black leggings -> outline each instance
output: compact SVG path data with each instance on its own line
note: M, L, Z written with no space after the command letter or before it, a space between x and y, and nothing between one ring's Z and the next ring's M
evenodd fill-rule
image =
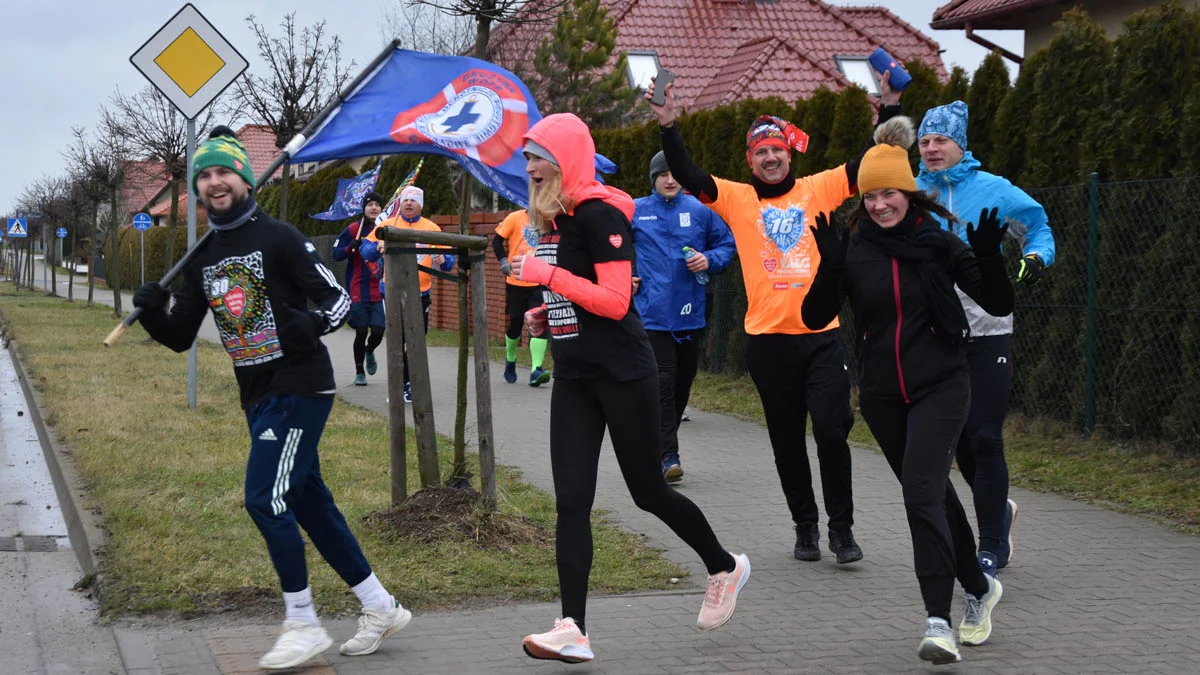
M556 552L563 617L570 617L584 627L586 601L593 551L590 516L596 489L599 456L606 426L624 479L636 506L657 516L700 556L710 574L733 570L733 557L722 547L701 510L694 503L667 485L661 470L658 446L658 418L657 381L654 375L630 382L556 378L551 396L550 423L550 450L557 511Z
M698 369L699 349L703 329L688 331L646 331L657 362L660 415L659 449L662 454L679 451L678 432L681 418L689 398L692 385Z
M861 412L893 471L900 480L914 553L914 567L928 615L949 619L956 577L968 592L978 595L986 593L988 585L975 555L974 535L964 509L949 479L953 451L970 406L970 387L968 375L964 370L917 401L907 404L900 400L860 397Z
M1004 525L1008 497L1009 477L1002 434L1012 385L1011 335L974 337L967 345L971 382L971 404L965 427L957 445L956 456L961 473L972 490L979 533L979 550L994 553L1002 562L1008 559L1008 547Z
M778 474L793 521L798 525L817 524L819 520L806 444L806 419L811 415L826 510L830 529L850 528L853 523L853 507L850 451L846 440L855 420L849 401L850 381L846 366L844 347L838 330L795 335L783 334L749 335L746 348L746 365L760 395Z
M364 373L363 365L367 351L373 352L382 342L385 330L384 326L363 326L355 329L355 338L353 344L353 353L356 373Z
M517 339L521 337L524 326L524 315L527 310L535 308L543 304L543 295L540 287L523 287L506 283L506 306L508 321L506 336L510 339Z

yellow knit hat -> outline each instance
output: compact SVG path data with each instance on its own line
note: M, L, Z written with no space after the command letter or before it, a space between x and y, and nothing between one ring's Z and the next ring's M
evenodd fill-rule
M884 144L871 147L865 154L861 162L858 174L858 189L863 194L883 188L890 188L914 193L917 189L907 150L901 146Z

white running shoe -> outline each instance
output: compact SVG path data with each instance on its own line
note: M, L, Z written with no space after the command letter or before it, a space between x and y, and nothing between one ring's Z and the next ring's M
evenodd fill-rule
M527 635L523 641L524 651L531 657L537 659L562 661L568 663L580 663L590 661L595 657L590 647L590 639L580 631L573 618L568 617L563 619L555 619L555 628L545 633Z
M954 634L948 622L944 619L937 617L927 617L924 635L920 644L918 654L920 659L937 665L955 663L962 660L956 644Z
M411 612L397 603L391 610L379 610L363 608L358 619L358 629L355 636L340 646L339 651L342 655L349 656L367 655L376 651L383 640L394 635L408 625L412 617Z
M310 625L301 621L284 620L281 633L271 650L259 659L258 664L261 668L268 670L276 670L292 668L300 665L314 657L318 656L332 645L333 641L323 627Z

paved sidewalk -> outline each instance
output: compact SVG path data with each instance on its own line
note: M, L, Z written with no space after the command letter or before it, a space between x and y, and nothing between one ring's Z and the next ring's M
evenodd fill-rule
M915 657L923 619L899 488L881 456L869 450L854 450L857 537L867 556L863 562L839 568L828 553L820 563L801 563L791 558L793 535L771 456L765 427L695 410L680 430L686 476L679 489L698 503L729 550L748 552L754 570L732 621L719 631L704 634L693 627L702 600L704 571L695 555L657 520L632 506L610 451L602 454L597 504L631 530L642 533L693 572L678 592L592 598L587 617L597 661L575 666L530 660L520 649L522 635L548 629L558 614L558 603L533 603L465 611L420 613L403 633L370 657L344 658L331 649L319 665L297 671L305 673L784 673L1197 673L1200 645L1200 541L1144 520L1052 496L1014 489L1020 508L1013 565L1002 574L1006 593L995 614L995 631L986 646L963 649L964 663L951 667L929 668ZM222 618L160 627L121 621L114 629L128 673L197 674L257 672L255 660L271 643L277 626ZM528 480L548 491L551 485L546 442L550 388L506 383L492 370L497 461L522 468ZM351 332L342 331L327 337L344 399L385 414L383 377L370 378L370 387L352 387ZM448 436L453 424L455 355L451 349L430 350L437 429ZM352 619L325 622L336 641L353 634Z

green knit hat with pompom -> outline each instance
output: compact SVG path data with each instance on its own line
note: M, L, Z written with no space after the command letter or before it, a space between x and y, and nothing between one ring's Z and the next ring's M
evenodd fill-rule
M252 190L255 185L255 177L250 162L248 151L232 130L225 126L217 126L210 132L208 140L200 144L195 151L192 164L193 168L192 189L197 195L196 180L202 170L215 166L222 166L240 175Z

